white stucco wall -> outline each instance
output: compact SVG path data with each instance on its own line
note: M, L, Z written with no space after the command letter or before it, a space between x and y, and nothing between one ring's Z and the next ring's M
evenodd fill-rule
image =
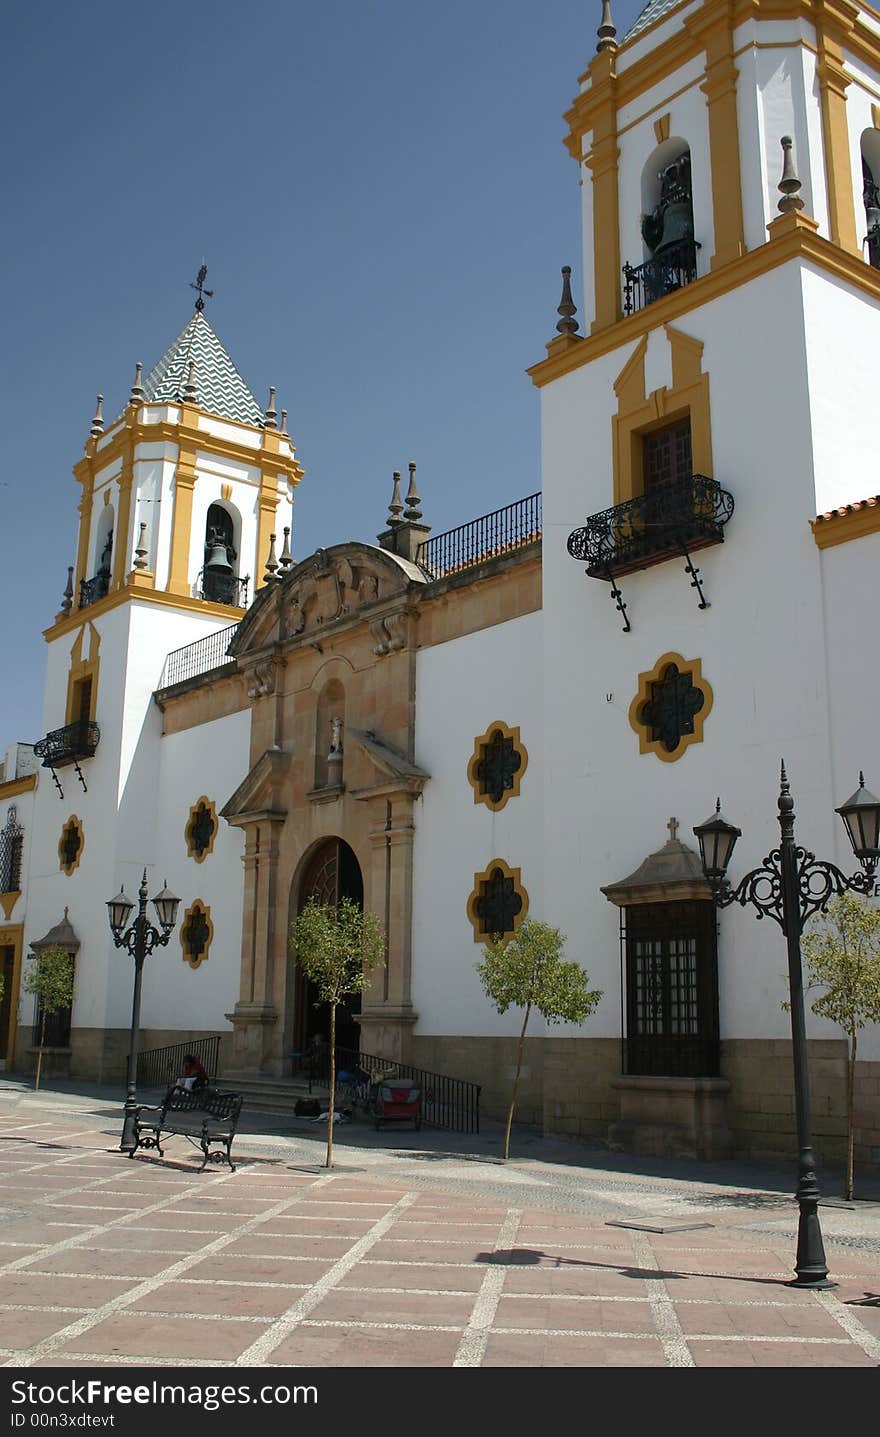
M483 954L465 910L477 874L498 858L521 871L532 917L548 918L544 904L540 663L542 615L534 613L419 652L417 672L416 760L432 775L416 813L413 894L413 1002L418 1014L417 1034L505 1034L517 1031L522 1018L513 1011L501 1018L484 997L474 966ZM520 792L495 814L475 800L466 774L477 737L498 721L519 729L529 757Z

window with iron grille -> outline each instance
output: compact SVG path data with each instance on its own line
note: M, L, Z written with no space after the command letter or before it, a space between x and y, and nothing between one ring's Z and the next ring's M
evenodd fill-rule
M477 738L467 772L468 780L474 791L474 803L482 803L493 811L500 811L511 798L518 796L528 761L528 755L518 727L509 727L502 722L495 722Z
M212 851L215 838L219 828L215 807L212 801L206 797L201 797L191 809L185 832L185 838L188 854L198 862L202 862Z
M63 826L58 846L59 864L61 869L67 876L71 876L78 866L81 859L84 846L84 834L82 824L78 818L73 814Z
M652 494L666 486L691 477L693 470L690 416L663 429L650 432L642 436L644 494Z
M626 910L625 951L626 983L626 1029L625 1048L627 1073L669 1076L717 1076L719 1060L718 995L715 905L706 900L629 906Z
M72 1018L72 1004L46 1014L46 1023L43 1044L44 1048L70 1048ZM34 1046L39 1045L42 1020L42 1010L40 1002L36 998L33 1037ZM75 964L71 975L75 978Z
M4 828L0 832L0 892L19 892L21 887L21 875L23 848L23 829L18 823L16 805L10 805L7 812Z
M186 911L180 932L184 960L194 969L199 967L202 962L207 960L214 931L209 906L204 904L198 899Z
M467 913L473 927L475 941L484 942L493 937L506 939L514 936L528 910L528 895L521 881L521 869L509 867L503 859L494 859L483 872L475 874L474 885L467 904Z

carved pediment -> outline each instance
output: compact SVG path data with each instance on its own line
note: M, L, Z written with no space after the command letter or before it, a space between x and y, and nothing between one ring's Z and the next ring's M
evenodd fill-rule
M240 826L258 819L282 822L287 814L284 798L285 781L293 758L292 753L273 747L263 754L220 811L221 815L232 826Z
M418 795L430 777L429 773L371 730L361 730L348 726L346 732L348 739L356 743L378 771L379 780L376 785L355 792L354 797L371 797L381 790L390 792L403 790Z
M331 625L359 617L362 610L367 618L371 609L403 596L411 585L425 583L425 577L417 567L401 557L376 547L357 543L350 543L329 549L320 549L261 590L230 645L230 653L238 656L273 643L283 643L317 634ZM373 636L386 644L397 636L383 632Z

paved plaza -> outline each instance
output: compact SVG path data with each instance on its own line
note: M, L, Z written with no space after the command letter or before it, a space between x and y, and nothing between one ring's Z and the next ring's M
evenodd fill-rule
M150 1366L287 1367L877 1367L880 1359L880 1201L821 1207L833 1291L811 1293L790 1288L798 1211L791 1197L794 1165L771 1168L637 1159L516 1130L511 1162L500 1164L497 1124L477 1136L339 1127L335 1169L322 1169L323 1132L307 1121L251 1112L234 1146L238 1171L215 1166L199 1175L201 1153L180 1138L169 1139L164 1162L150 1152L128 1159L118 1151L121 1106L118 1094L70 1084L41 1093L9 1078L0 1082L0 1363L8 1367ZM840 1192L838 1174L821 1177L827 1193Z

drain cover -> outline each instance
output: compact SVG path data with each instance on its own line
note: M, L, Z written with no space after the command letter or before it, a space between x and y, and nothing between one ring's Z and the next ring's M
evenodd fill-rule
M704 1222L692 1222L656 1219L644 1220L608 1220L605 1225L612 1227L659 1234L674 1232L682 1232L714 1228L715 1224Z

